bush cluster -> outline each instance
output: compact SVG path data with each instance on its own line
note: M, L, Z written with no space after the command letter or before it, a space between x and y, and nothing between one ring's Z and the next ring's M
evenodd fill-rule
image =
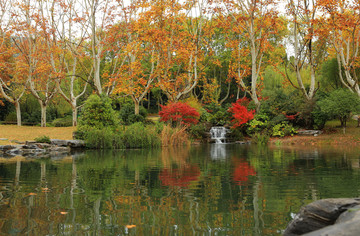
M114 130L108 127L101 129L94 129L87 131L84 135L84 139L87 147L95 149L113 149L136 148L146 148L159 147L161 143L160 139L156 131L155 127L145 127L144 124L139 122L126 127L124 126L118 126L118 129Z
M142 148L159 147L161 143L159 135L161 131L161 127L155 126L150 126L146 127L142 122L131 123L136 120L129 118L132 116L126 116L120 111L120 119L118 118L119 114L113 109L110 98L104 96L93 95L86 101L75 137L84 140L88 148L99 149L110 149L133 148ZM129 106L123 107L123 111L129 110ZM124 126L121 124L121 120L130 126Z

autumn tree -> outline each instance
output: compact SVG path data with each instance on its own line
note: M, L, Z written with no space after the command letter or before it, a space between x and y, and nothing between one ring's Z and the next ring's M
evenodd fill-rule
M4 38L0 39L8 42L1 42L1 46L0 48L1 52L0 59L0 93L2 96L4 98L15 106L17 121L17 125L21 127L21 116L20 101L25 92L26 86L26 77L24 77L23 70L24 69L21 64L16 58L16 50L14 46L11 42L11 39Z
M17 51L15 46L12 42L10 26L12 22L12 19L8 17L11 10L11 1L1 1L0 4L0 57L0 95L15 106L16 111L17 123L18 126L21 126L21 116L20 101L25 91L26 80L21 72L21 64L16 59Z
M203 12L205 11L205 5L208 1L149 1L149 9L147 13L152 30L150 39L154 46L155 51L158 56L157 77L157 84L167 96L170 101L177 101L191 92L195 87L200 79L204 75L202 69L203 53L202 49L203 43L202 39L204 33L202 29L204 22ZM190 14L195 14L193 8L200 8L198 16L194 17Z
M360 92L359 81L357 73L357 69L359 68L360 24L360 1L346 1L348 0L333 1L319 0L319 4L324 14L321 20L322 26L318 32L328 36L328 39L332 46L332 50L330 50L330 54L334 55L337 59L339 76L342 83L346 88L360 96Z
M271 37L276 35L279 30L283 28L282 21L278 18L278 13L275 9L276 5L276 1L272 0L251 0L247 1L235 0L226 0L219 3L218 13L224 17L224 22L234 35L234 40L227 45L233 49L233 57L235 61L230 65L229 72L238 82L245 91L250 95L256 106L258 112L260 108L260 101L258 95L258 90L261 79L262 66L265 60L266 53L272 50ZM245 78L251 75L250 84L246 83Z
M20 0L17 5L17 7L13 7L11 14L13 17L12 32L13 30L12 40L19 52L16 60L25 68L23 76L26 77L27 86L33 96L36 98L40 105L41 109L41 126L46 127L46 109L52 99L56 93L56 87L53 78L56 77L51 68L49 53L45 39L50 32L50 30L45 19L41 16L42 1L35 2L27 0Z
M107 39L108 45L105 49L109 59L106 64L103 74L103 78L108 78L107 90L108 94L115 93L126 96L130 96L134 104L135 115L139 114L140 103L147 95L157 75L159 63L159 58L155 51L155 47L151 38L152 28L148 18L147 12L140 12L148 5L145 3L140 4L134 1L127 5L120 4L119 8L122 9L122 15L119 22L108 29L107 34L109 35Z
M92 61L91 75L93 79L95 90L99 95L103 93L103 83L101 76L101 64L103 59L104 53L104 49L107 36L105 33L106 28L110 26L114 23L115 15L114 16L115 5L114 1L110 0L84 0L80 1L83 7L79 13L79 21L81 25L85 30L85 38L89 39L89 51Z
M291 25L292 28L290 37L292 38L291 43L294 51L293 60L290 60L290 65L296 74L297 86L293 83L287 73L287 77L293 86L301 91L305 98L309 101L313 100L315 94L318 89L316 86L316 72L319 64L319 60L322 59L321 55L324 50L321 46L325 43L320 36L316 34L317 28L319 25L315 23L318 20L319 8L316 0L288 0L287 5L287 12L289 13ZM308 67L310 71L310 78L304 78L301 72ZM310 81L308 88L305 83L306 81Z
M71 107L72 111L72 125L77 126L78 106L78 101L85 93L91 77L91 69L90 73L86 73L86 57L84 56L85 52L81 38L84 33L84 29L76 26L76 21L79 21L76 7L75 0L68 0L66 3L57 1L45 2L42 9L43 18L47 18L48 23L51 28L51 35L46 35L45 39L47 44L52 69L56 76L54 79L56 87L60 94ZM79 35L80 39L75 36Z

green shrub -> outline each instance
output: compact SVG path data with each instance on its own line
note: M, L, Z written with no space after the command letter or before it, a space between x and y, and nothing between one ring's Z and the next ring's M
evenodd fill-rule
M201 123L191 126L189 132L192 137L197 139L201 139L201 138L205 137L207 130L208 132L206 125L204 123Z
M277 115L270 120L268 125L270 126L268 127L271 127L284 122L287 122L287 119L285 115L284 114L281 114Z
M108 128L99 129L95 129L89 130L85 133L84 138L85 136L85 143L87 148L96 149L109 149L113 148L113 142L114 136L113 132L110 128L106 127Z
M250 134L258 133L267 128L268 128L269 124L269 118L267 115L261 114L256 114L254 118L249 122L247 130L247 133Z
M258 132L260 133L256 133L252 135L252 139L253 143L261 145L266 145L268 143L270 136L267 132Z
M5 121L8 122L17 122L17 117L16 112L10 112L7 116L6 114Z
M350 116L350 112L358 112L360 109L360 101L359 97L355 94L345 89L338 89L331 92L327 98L320 100L317 104L323 115L327 115L330 118L339 118L342 127L346 127L347 120Z
M285 122L282 122L272 127L272 136L276 137L293 136L295 133L296 135L296 130L292 125Z
M160 146L160 141L158 133L157 133L155 128L150 128L145 127L143 123L138 122L131 125L127 127L124 133L124 138L126 147L129 148L134 148L153 147Z
M155 123L154 129L155 127L155 131L157 134L161 134L161 133L164 127L164 123L162 122L159 122Z
M100 96L96 95L91 95L85 103L84 109L81 115L79 122L78 130L84 130L92 129L96 129L100 130L106 127L110 127L114 128L118 125L119 121L117 115L115 111L112 107L110 98L104 95Z
M67 127L72 126L72 116L65 116L67 117L59 118L58 118L52 121L52 125L55 127Z
M39 143L49 143L50 145L51 141L49 136L44 136L46 135L35 138L35 141Z
M227 135L227 137L231 139L236 141L243 140L244 138L244 134L242 129L236 128L238 129L232 129Z
M231 118L231 114L228 110L230 104L224 105L226 106L221 106L212 102L204 107L206 111L204 111L202 112L202 116L200 117L200 121L210 122L213 125L223 125L230 122Z
M135 115L134 106L134 104L128 103L127 103L121 107L119 112L120 118L123 124L126 125L130 125L137 122L144 122L147 115L147 113L146 109L142 106L140 106L139 111L139 115Z
M123 131L119 132L115 132L113 136L113 148L116 149L125 149L126 147L124 133Z
M108 127L101 129L87 129L82 135L84 138L87 147L93 149L113 149L136 148L142 148L159 147L161 143L160 136L155 126L146 127L141 123L135 123L127 127L120 126L115 129Z

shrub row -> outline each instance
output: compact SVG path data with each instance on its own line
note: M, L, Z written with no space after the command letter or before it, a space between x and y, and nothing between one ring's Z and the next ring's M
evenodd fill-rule
M109 127L105 127L100 129L96 129L88 127L84 128L78 132L77 138L84 140L88 148L97 149L113 149L136 148L144 148L159 147L161 144L161 140L159 132L155 126L150 126L146 127L143 123L138 122L126 127L124 126L119 126L115 129Z

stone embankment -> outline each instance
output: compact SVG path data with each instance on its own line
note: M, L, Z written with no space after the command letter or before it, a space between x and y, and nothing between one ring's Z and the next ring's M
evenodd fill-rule
M350 236L360 236L360 199L355 199L341 198L339 199L325 199L316 201L302 208L290 223L286 229L283 235L288 236L304 235L309 236L339 236L343 235Z
M24 144L14 145L4 145L0 146L0 157L7 157L20 156L36 158L41 158L54 156L65 155L70 153L72 149L78 149L85 148L85 143L81 140L64 140L52 139L50 144L46 143L39 143L32 141L28 141Z

